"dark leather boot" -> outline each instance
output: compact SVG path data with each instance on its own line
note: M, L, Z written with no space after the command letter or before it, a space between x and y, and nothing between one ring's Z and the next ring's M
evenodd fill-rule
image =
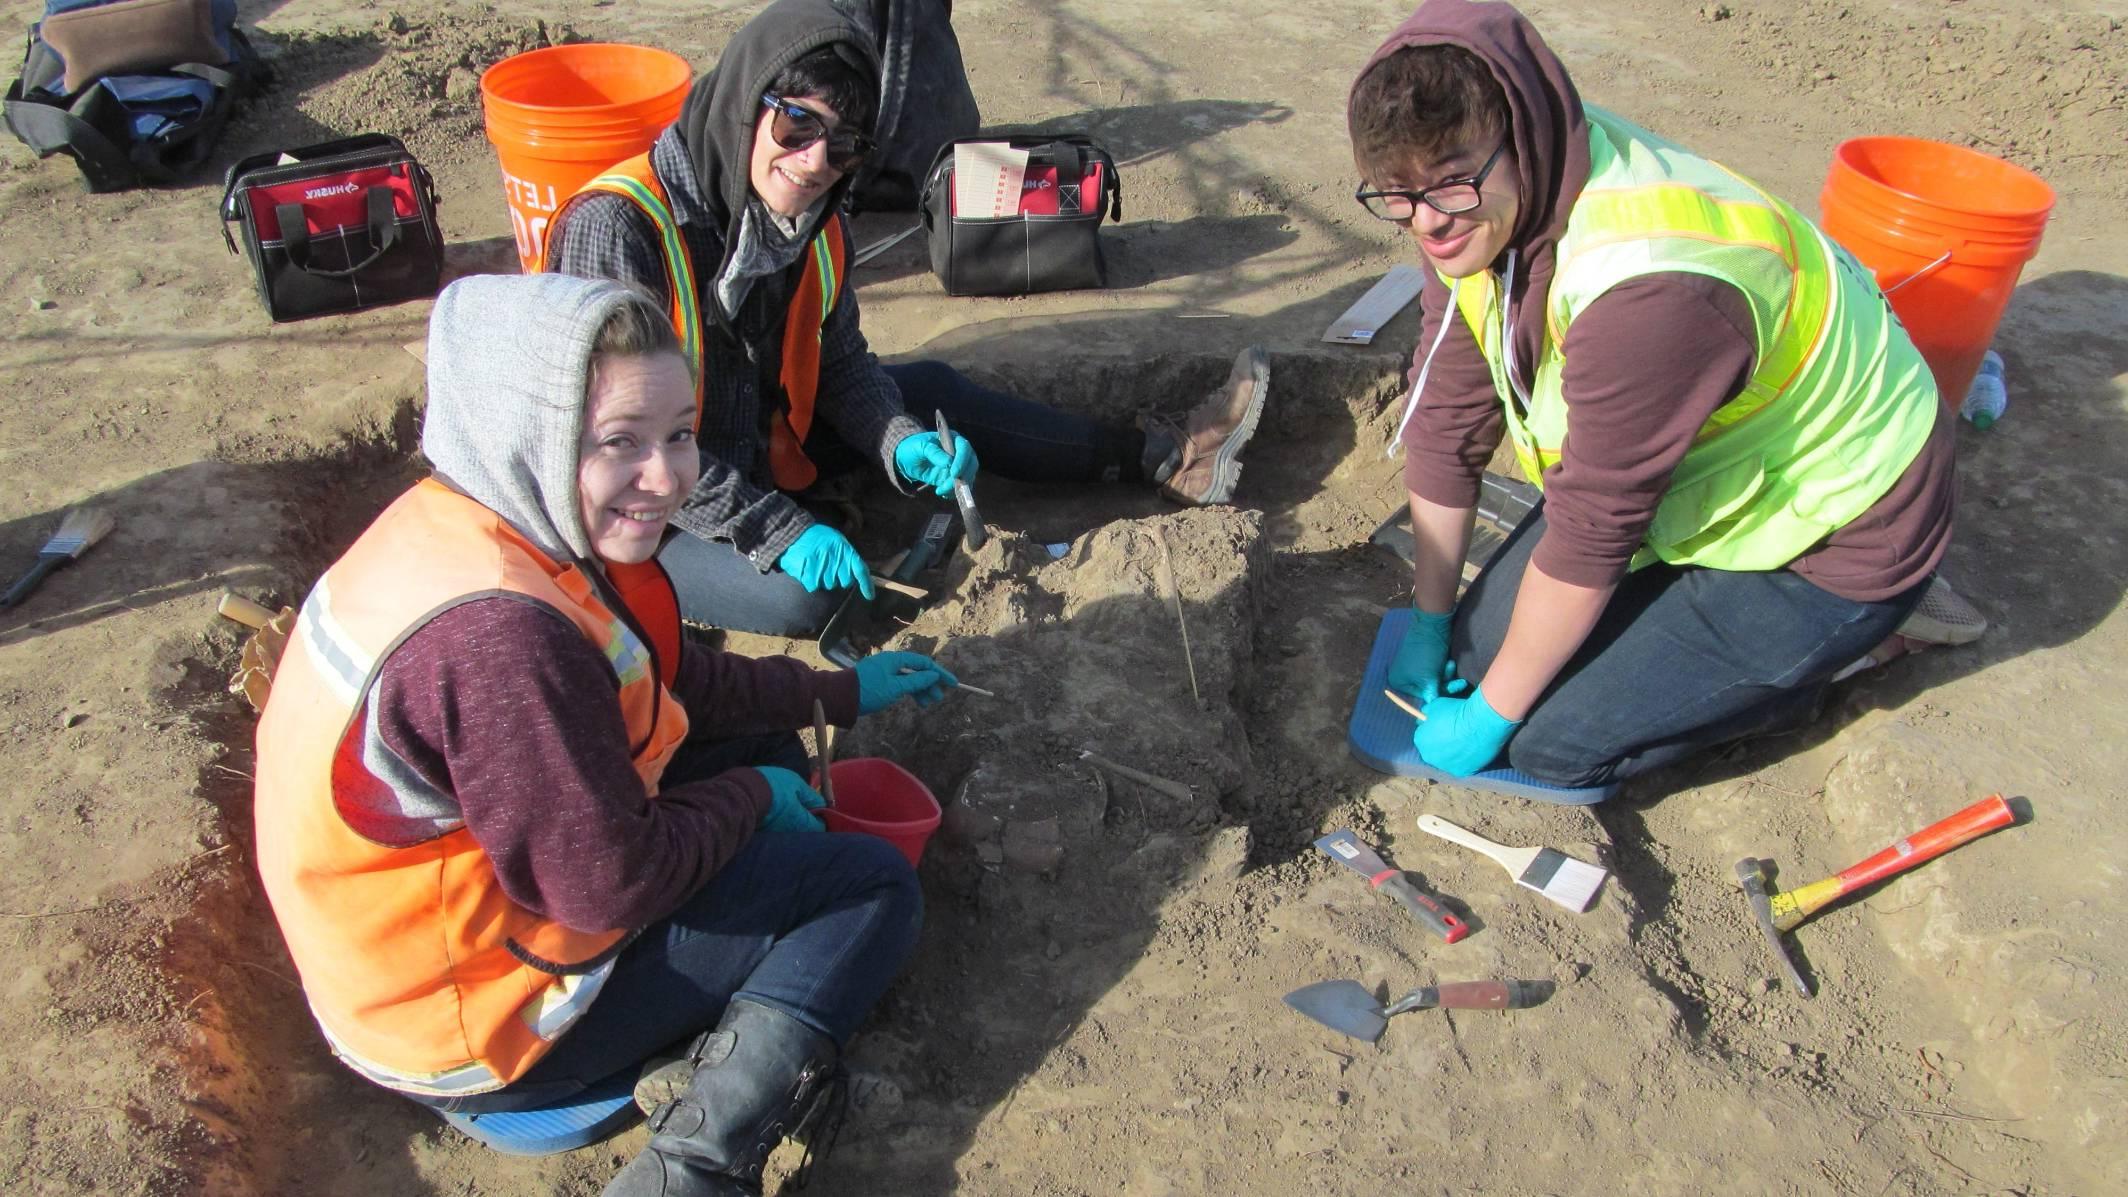
M691 1053L699 1059L685 1093L653 1112L651 1142L604 1188L605 1197L760 1197L764 1162L785 1137L813 1130L840 1089L839 1049L832 1040L780 1011L742 999L731 1001L716 1030L699 1042Z

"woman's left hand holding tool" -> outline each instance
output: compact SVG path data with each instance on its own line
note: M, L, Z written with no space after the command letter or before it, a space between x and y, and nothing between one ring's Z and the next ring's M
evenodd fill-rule
M872 715L904 697L913 697L919 706L927 707L943 699L959 679L929 657L912 652L881 652L864 658L854 667L859 687L858 703L861 714Z

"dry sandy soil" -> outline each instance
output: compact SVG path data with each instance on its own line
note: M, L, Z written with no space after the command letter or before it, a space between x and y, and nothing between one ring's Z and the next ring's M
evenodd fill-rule
M2014 401L1999 427L1960 430L1961 528L1946 571L1995 623L1979 644L1914 657L1843 686L1816 728L1646 780L1590 813L1381 778L1348 759L1342 731L1372 628L1407 582L1365 536L1397 500L1397 466L1382 455L1414 329L1408 312L1366 350L1322 345L1320 330L1405 250L1351 203L1341 101L1353 70L1406 6L1354 0L962 0L957 23L989 119L1092 131L1126 164L1113 290L1021 301L946 300L909 242L857 275L880 352L939 356L1040 398L1114 414L1184 407L1250 341L1274 351L1274 396L1235 510L1177 513L1138 493L982 486L997 544L954 563L950 598L905 634L1001 695L882 718L852 745L900 758L958 805L925 866L930 918L922 950L855 1050L874 1086L815 1189L831 1194L1699 1193L2094 1194L2128 1192L2128 1065L2113 987L2128 978L2120 822L2127 577L2128 243L2121 235L2128 38L2115 0L1558 1L1532 11L1589 96L1746 171L1811 210L1833 145L1857 133L1904 132L1975 145L2040 170L2062 199L1999 335ZM67 508L93 499L117 515L117 532L0 624L0 1176L14 1193L593 1194L643 1133L557 1159L500 1158L334 1065L308 1019L249 862L250 715L223 691L238 637L212 610L223 588L288 602L413 473L425 304L275 327L218 237L213 178L171 191L85 197L66 161L36 162L10 141L0 162L1 563L24 566ZM480 137L475 73L510 52L569 37L660 43L706 66L753 5L669 0L399 10L368 0L245 0L281 84L229 132L216 160L373 129L402 134L438 174L454 273L514 268L494 160ZM1778 984L1729 871L1739 855L1772 856L1793 884L1836 869L1993 790L2028 799L2033 817L1809 923L1793 939L1824 992L1808 1003ZM1280 994L1331 976L1395 986L1496 975L1556 983L1535 1010L1400 1017L1377 1048L1337 1038L1285 1010ZM1616 875L1587 916L1566 914L1412 826L1429 809L1519 843L1547 843L1608 862ZM1481 933L1448 949L1308 847L1349 824L1471 914ZM1077 757L1084 747L1189 784L1190 802L1102 778ZM865 543L884 552L916 513L873 502ZM1 28L29 22L35 3L5 0ZM1185 664L1167 575L1190 637ZM904 222L868 217L865 240Z

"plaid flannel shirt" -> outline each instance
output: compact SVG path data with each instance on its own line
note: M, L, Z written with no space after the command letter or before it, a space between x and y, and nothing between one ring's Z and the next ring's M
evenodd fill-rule
M673 521L682 530L705 539L728 541L766 574L813 520L791 497L776 489L768 458L770 420L780 417L785 402L780 381L783 333L797 270L754 279L733 321L740 340L736 345L705 319L703 408L698 436L702 475ZM910 494L893 464L894 445L923 430L905 411L896 384L881 370L860 329L856 293L846 278L842 295L824 323L815 416L847 445L874 448L891 483ZM638 285L669 307L669 287L658 234L648 217L630 199L594 192L567 203L550 233L547 270L583 277L616 279ZM705 201L677 128L660 135L650 155L692 259L702 311L717 303L714 274L724 256L723 235Z

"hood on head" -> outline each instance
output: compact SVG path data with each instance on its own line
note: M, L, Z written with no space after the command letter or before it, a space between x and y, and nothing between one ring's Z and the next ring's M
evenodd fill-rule
M696 79L677 124L702 190L723 226L726 259L735 249L737 227L751 193L749 166L762 95L781 72L797 59L828 46L876 87L880 71L874 40L830 0L776 0L739 30L721 54L715 68ZM845 175L817 208L816 222L832 217L853 179ZM721 261L709 277L722 277L726 263ZM801 232L809 239L815 229L807 228Z
M631 291L623 283L544 273L533 275L485 275L462 278L443 290L432 312L427 352L427 402L421 448L439 475L458 490L494 511L556 561L596 559L579 511L578 470L592 350L599 330Z
M1585 184L1589 169L1587 131L1582 103L1565 67L1519 10L1498 0L1426 0L1372 55L1358 77L1389 55L1407 47L1445 44L1461 47L1482 59L1505 94L1510 116L1522 206L1510 244L1524 252L1556 240L1563 231L1567 212Z

